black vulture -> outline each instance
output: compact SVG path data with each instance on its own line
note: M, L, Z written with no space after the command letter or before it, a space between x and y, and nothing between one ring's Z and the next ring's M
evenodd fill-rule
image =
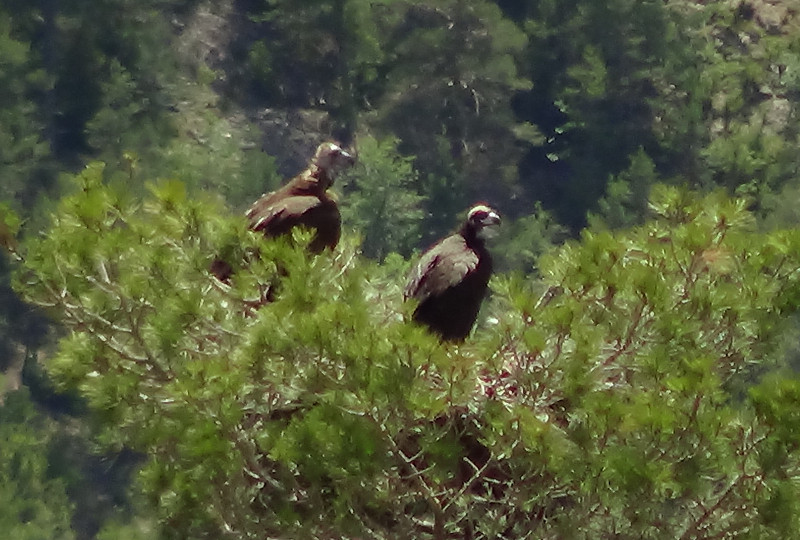
M354 157L333 142L325 142L318 147L308 167L278 190L265 194L252 204L246 213L250 230L262 233L268 238L280 236L289 233L295 226L304 226L314 230L314 235L309 245L309 250L313 253L318 253L327 248L334 249L338 243L341 232L341 218L336 200L327 193L328 188L332 185L338 173L354 163ZM219 280L226 281L232 273L232 267L225 261L218 259L211 264L211 271Z
M341 234L341 219L336 201L328 195L327 190L333 183L337 174L354 163L354 157L335 143L327 142L319 146L307 169L296 176L288 183L278 190L264 195L253 204L246 213L253 231L263 232L267 237L279 236L287 233L295 226L305 226L316 230L309 247L312 252L317 253L327 247L332 249L336 247Z
M412 317L415 321L426 326L445 341L463 341L469 334L475 322L492 273L492 260L484 242L500 223L500 216L496 211L484 204L477 204L470 209L466 219L457 232L439 241L423 254L411 273L404 292L404 299L414 299L419 302Z

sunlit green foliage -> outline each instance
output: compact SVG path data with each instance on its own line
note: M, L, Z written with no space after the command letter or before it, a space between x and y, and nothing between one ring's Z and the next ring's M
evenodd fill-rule
M786 459L778 470L763 467L760 456L771 449L775 427L761 422L741 399L741 390L754 375L773 368L777 359L771 355L781 313L796 309L798 277L793 259L800 237L795 231L764 236L753 233L753 221L741 204L717 195L701 199L688 192L661 189L650 206L657 218L629 234L584 233L580 243L570 244L541 261L541 272L556 291L544 310L521 290L510 296L521 316L510 334L522 336L522 342L513 341L514 362L507 368L537 420L546 422L540 432L567 438L551 444L546 438L531 448L548 460L541 491L563 493L573 513L566 523L590 537L620 535L631 538L698 537L745 535L780 538L789 523L776 524L764 510L765 502L778 497L788 506L796 504L798 495L792 480L797 462L790 445L779 446ZM545 498L543 509L559 522L561 510ZM769 401L788 415L797 406ZM761 392L771 395L774 379L767 379ZM787 511L780 519L791 520Z
M20 287L32 302L51 307L69 331L49 369L64 387L77 387L103 420L105 443L129 446L150 456L140 475L140 486L159 515L165 537L230 536L236 538L336 538L565 537L685 538L740 535L778 539L797 527L796 385L789 374L778 384L774 374L748 391L756 378L779 367L780 315L795 310L800 299L800 233L758 233L743 203L718 194L702 198L688 191L659 187L650 205L656 218L627 233L591 232L540 259L541 283L500 277L494 282L496 318L462 346L444 346L422 329L404 322L398 282L387 288L386 271L358 255L347 237L335 253L309 257L302 248L250 234L239 219L223 218L216 204L187 196L180 182L154 184L144 202L131 197L119 186L105 186L97 164L76 177L76 191L62 202L49 235L25 244L26 270L20 273ZM209 276L208 264L224 246L239 246L242 263L229 287ZM276 300L258 307L263 286L276 287Z

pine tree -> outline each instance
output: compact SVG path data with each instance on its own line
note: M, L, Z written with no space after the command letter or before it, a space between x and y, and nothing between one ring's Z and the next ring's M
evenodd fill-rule
M401 156L397 149L398 143L397 139L376 140L370 136L357 140L358 159L354 168L341 181L347 186L342 201L343 221L364 235L362 246L364 255L381 261L391 252L408 256L418 244L421 234L419 229L422 221L424 197L416 193L417 173L413 165L414 158Z
M358 256L347 237L336 253L309 257L301 247L310 235L297 233L297 248L284 241L263 241L204 197L188 197L180 182L155 183L144 201L131 197L120 185L103 185L101 167L93 165L76 178L76 191L61 202L49 235L26 242L19 286L29 299L59 314L67 332L48 368L60 385L79 389L100 416L105 444L124 445L150 455L139 480L167 535L176 537L311 538L434 538L562 537L681 538L745 535L781 539L798 527L797 377L783 371L784 315L797 311L800 295L797 271L800 236L797 231L758 232L744 202L672 188L655 188L650 203L654 218L628 231L590 231L537 261L541 280L497 278L493 314L464 346L444 346L418 326L404 322L398 283L386 290L386 270ZM238 246L252 261L224 287L208 274L208 263L225 243ZM275 301L254 311L248 301L263 283L282 282Z

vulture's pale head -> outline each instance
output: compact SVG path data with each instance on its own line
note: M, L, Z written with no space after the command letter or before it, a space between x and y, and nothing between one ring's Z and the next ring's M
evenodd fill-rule
M312 162L319 169L331 184L339 172L353 165L355 161L354 157L335 143L331 142L325 142L318 147Z
M466 225L473 231L478 238L483 239L492 238L496 236L498 227L501 223L501 219L499 213L490 207L484 204L479 204L472 207L468 212Z

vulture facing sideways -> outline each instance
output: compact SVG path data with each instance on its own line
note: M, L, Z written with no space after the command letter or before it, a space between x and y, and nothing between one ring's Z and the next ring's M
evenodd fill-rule
M294 226L305 226L316 230L308 249L317 254L327 247L333 249L338 243L341 232L341 218L336 201L328 195L327 190L333 183L338 173L354 163L354 157L335 143L325 142L319 146L307 169L296 176L282 188L264 195L255 202L246 213L252 231L261 232L267 237L274 237L289 233Z
M446 341L463 341L469 334L475 322L492 273L492 260L484 242L500 223L500 216L494 209L480 203L470 209L466 220L456 233L441 240L424 253L418 263L412 271L404 291L404 298L419 300L413 315L415 321L426 326Z
M338 173L352 165L355 161L352 155L333 142L326 142L319 145L308 167L279 189L261 196L246 212L250 230L261 233L268 238L280 236L288 233L296 226L305 226L315 231L308 249L313 253L318 253L327 248L334 249L338 243L341 232L341 218L337 203L326 191L332 185ZM217 259L212 263L211 271L219 280L226 281L234 271L227 262Z

